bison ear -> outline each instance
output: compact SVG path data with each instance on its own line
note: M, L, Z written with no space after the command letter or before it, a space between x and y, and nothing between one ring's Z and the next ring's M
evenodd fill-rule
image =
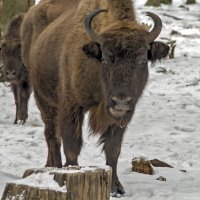
M156 41L156 42L151 43L150 45L150 49L148 51L148 60L153 61L151 62L156 62L154 61L159 60L163 58L167 57L167 56L169 52L169 46L166 44L165 43Z
M85 56L86 54L88 58L95 58L100 61L101 61L102 57L102 54L101 49L99 44L95 42L91 42L87 44L82 47L82 49L85 54Z

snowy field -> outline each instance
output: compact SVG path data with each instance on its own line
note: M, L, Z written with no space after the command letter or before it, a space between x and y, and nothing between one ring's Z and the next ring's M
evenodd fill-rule
M149 68L150 73L148 85L137 107L136 112L129 126L124 139L118 167L119 177L126 191L126 196L121 199L126 200L200 200L200 83L200 0L197 5L180 7L182 1L177 1L171 6L163 6L159 8L143 7L144 0L137 0L136 4L139 20L150 22L145 16L145 12L149 11L157 13L163 19L163 30L160 37L164 42L167 39L176 40L175 59L168 59ZM39 112L35 104L33 95L29 104L29 117L25 126L19 125L13 125L15 109L13 97L9 87L0 83L0 196L2 195L6 182L19 179L26 169L36 167L43 167L46 161L47 149L43 132L44 126L41 120ZM91 165L103 165L105 160L100 147L96 147L97 137L88 137L87 120L86 116L84 131L84 145L79 160L79 164L84 166ZM133 157L138 157L143 155L149 159L156 158L166 162L174 167L173 169L169 168L156 168L156 174L152 176L131 172L131 161ZM156 180L160 175L166 178L165 182ZM176 35L171 35L171 31L176 31ZM171 16L177 16L178 20ZM186 170L186 173L179 170Z

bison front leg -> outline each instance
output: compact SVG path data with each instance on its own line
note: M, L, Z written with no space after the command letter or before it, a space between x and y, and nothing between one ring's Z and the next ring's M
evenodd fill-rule
M11 85L14 96L16 108L16 112L15 117L14 124L17 124L18 119L19 105L19 97L18 93L19 95L18 91L19 87L17 86L19 85L13 84Z
M78 156L80 153L82 145L82 124L84 115L82 109L78 107L70 107L68 106L64 109L60 110L58 117L58 130L62 138L64 151L66 157L66 161L65 166L72 165L78 165L78 159L77 161Z
M119 195L123 195L125 192L123 187L118 179L117 170L118 157L119 157L121 149L121 145L125 129L126 128L122 128L112 125L114 126L109 127L105 133L104 132L100 138L100 144L103 144L103 149L105 153L106 159L106 164L112 167L112 188L111 195L115 197L118 197Z
M24 125L28 117L28 103L30 96L31 92L31 88L28 82L26 81L21 81L19 87L19 120L21 120Z

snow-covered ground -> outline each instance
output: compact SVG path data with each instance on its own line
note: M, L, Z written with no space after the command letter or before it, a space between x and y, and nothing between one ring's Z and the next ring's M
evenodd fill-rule
M159 14L163 21L163 30L160 38L166 41L166 39L176 40L175 59L168 59L160 63L157 63L155 67L150 67L149 83L137 107L136 112L129 126L124 139L118 169L119 173L119 177L126 191L126 196L121 199L126 200L200 200L200 92L200 2L196 5L191 6L179 7L183 1L174 1L173 6L163 6L159 8L143 7L145 0L137 0L136 3L139 21L144 20L149 21L145 16L145 11L150 11ZM6 182L19 179L26 169L36 167L43 167L46 161L47 149L43 132L44 126L41 120L39 112L32 96L29 104L29 118L25 126L19 125L13 125L15 108L13 96L9 88L0 83L0 195L1 197ZM84 131L84 146L79 159L79 164L84 166L91 165L103 165L105 162L104 156L101 152L101 148L96 146L97 137L88 137L87 120L86 116ZM156 168L156 175L147 175L131 172L131 163L132 157L144 156L150 159L156 158L166 162L174 167L173 169L169 168ZM166 178L165 182L156 180L160 175ZM170 36L171 31L177 31L178 34ZM170 16L180 17L179 21ZM182 172L183 169L187 171L186 173Z

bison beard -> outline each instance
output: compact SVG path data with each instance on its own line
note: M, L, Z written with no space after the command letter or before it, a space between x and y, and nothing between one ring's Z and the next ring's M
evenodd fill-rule
M112 167L113 171L112 180L112 192L113 196L123 195L125 192L117 176L117 163L125 130L133 115L135 107L144 89L148 79L148 59L153 61L166 57L169 49L168 46L162 43L154 41L160 33L162 25L160 18L156 15L152 13L147 14L154 20L154 28L149 32L141 25L135 21L135 13L130 0L109 0L101 1L77 0L70 8L66 6L68 12L64 13L48 26L39 36L35 44L31 46L30 68L31 76L37 104L41 112L42 118L45 124L45 135L48 147L48 156L46 166L51 166L62 167L60 152L60 137L62 138L63 146L66 159L65 165L77 165L82 145L82 125L85 111L89 111L89 123L92 133L101 135L99 143L103 145L103 149L106 157L106 164ZM95 8L103 6L108 10ZM88 8L93 11L86 16L88 12ZM92 22L95 30L92 28Z

